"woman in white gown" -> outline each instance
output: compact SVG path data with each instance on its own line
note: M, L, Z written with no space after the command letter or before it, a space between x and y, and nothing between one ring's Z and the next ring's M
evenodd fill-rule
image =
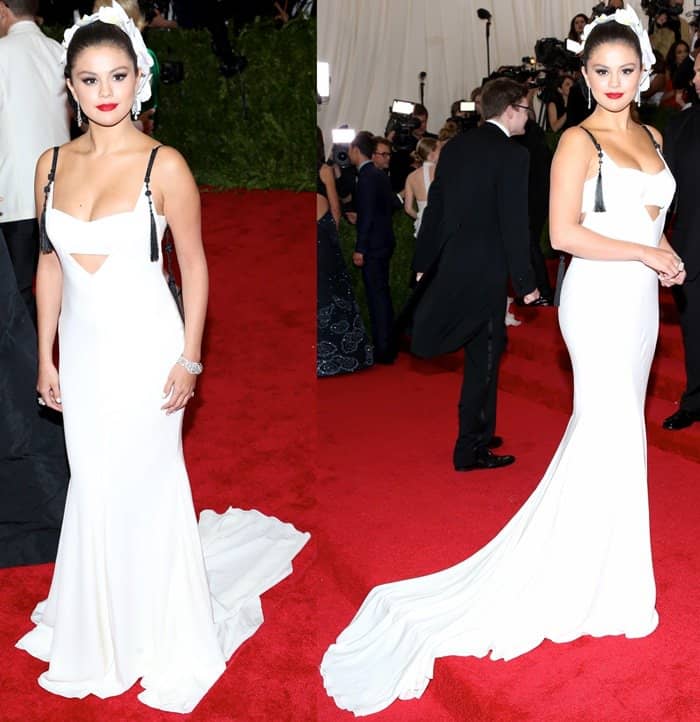
M363 716L383 709L394 700L420 697L432 676L434 659L453 654L509 660L534 648L545 639L563 643L583 635L640 637L651 633L658 623L650 542L646 480L646 443L643 410L648 376L658 331L658 281L667 286L684 281L683 265L663 236L664 217L676 186L660 154L659 134L633 122L629 109L654 59L645 32L632 10L599 19L585 29L584 76L599 106L582 126L564 133L553 164L550 226L553 246L574 256L563 285L559 315L562 332L572 360L574 379L574 410L563 439L540 484L520 510L491 542L459 565L427 576L379 586L371 591L354 619L327 651L320 667L326 689L338 706Z
M37 275L39 351L38 389L43 403L63 413L71 477L54 575L47 600L38 605L31 616L35 626L16 645L50 664L38 681L48 691L68 697L119 695L141 678L140 700L154 708L183 713L191 711L224 670L227 658L262 622L259 594L291 572L291 560L309 538L289 525L254 511L202 512L198 529L182 452L181 433L183 411L196 386L207 299L207 269L201 236L199 194L186 163L173 148L158 148L152 139L136 130L130 119L150 93L148 82L149 57L139 33L118 6L103 9L66 32L68 88L90 125L85 135L42 156L37 166L37 205L44 208L41 225L42 252ZM159 248L167 224L172 230L183 282L184 326L164 276ZM60 363L56 370L52 354L58 328Z

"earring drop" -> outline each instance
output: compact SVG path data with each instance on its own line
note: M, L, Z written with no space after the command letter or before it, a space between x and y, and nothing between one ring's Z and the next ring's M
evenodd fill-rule
M588 90L587 107L590 111L591 107L591 90L590 85L588 85Z
M82 127L83 121L80 105L78 103L77 105L76 118L76 122L78 126L78 127Z
M132 118L133 120L137 120L139 116L141 107L141 102L137 99L135 99L131 110Z

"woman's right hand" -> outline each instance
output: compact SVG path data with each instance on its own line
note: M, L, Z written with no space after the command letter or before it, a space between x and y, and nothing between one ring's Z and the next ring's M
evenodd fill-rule
M675 277L683 268L681 260L677 254L671 250L663 248L649 247L644 247L641 254L640 259L644 264L656 272L662 280Z
M62 402L59 381L59 375L54 363L42 365L40 364L37 383L37 390L40 396L39 403L57 411L62 412Z

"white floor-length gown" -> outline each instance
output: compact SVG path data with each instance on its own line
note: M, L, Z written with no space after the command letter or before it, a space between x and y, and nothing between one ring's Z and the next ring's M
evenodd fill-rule
M48 597L31 614L35 626L16 645L50 664L38 681L48 691L68 697L119 695L141 679L140 701L157 709L183 713L191 711L225 669L225 661L263 622L259 595L292 572L291 561L310 536L260 512L230 509L221 515L205 510L197 524L181 445L182 410L166 417L161 392L170 369L183 350L183 325L163 275L162 262L150 262L150 216L144 183L133 210L86 222L53 208L53 185L48 200L46 227L63 269L63 296L59 323L60 383L71 477L55 569ZM103 254L104 262L94 274L86 270L72 254ZM162 238L167 223L163 216L155 216L158 239Z
M472 656L509 660L538 646L545 639L563 643L584 635L641 637L653 631L658 624L649 531L644 406L647 382L658 333L658 280L655 272L639 262L572 259L562 290L559 323L572 360L574 379L574 410L563 439L543 478L524 505L494 539L468 559L448 569L426 576L374 587L352 621L325 654L321 666L325 687L338 706L363 716L381 710L396 700L420 697L432 677L434 660L447 655ZM603 152L602 156L602 188L606 212L593 211L597 176L585 182L582 201L585 227L613 238L658 246L666 212L676 185L667 167L656 175L618 166Z

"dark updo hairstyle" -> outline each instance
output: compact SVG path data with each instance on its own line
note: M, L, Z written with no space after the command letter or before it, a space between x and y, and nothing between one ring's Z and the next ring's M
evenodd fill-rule
M621 24L615 21L606 21L595 26L590 32L586 40L581 58L583 65L586 66L594 49L601 45L608 43L623 43L634 49L639 59L641 66L642 62L642 53L639 39L635 32L629 26Z
M66 53L65 77L70 78L76 57L86 48L102 45L111 45L123 50L132 60L136 72L138 68L137 57L129 37L118 25L103 22L99 20L77 29L71 40Z

